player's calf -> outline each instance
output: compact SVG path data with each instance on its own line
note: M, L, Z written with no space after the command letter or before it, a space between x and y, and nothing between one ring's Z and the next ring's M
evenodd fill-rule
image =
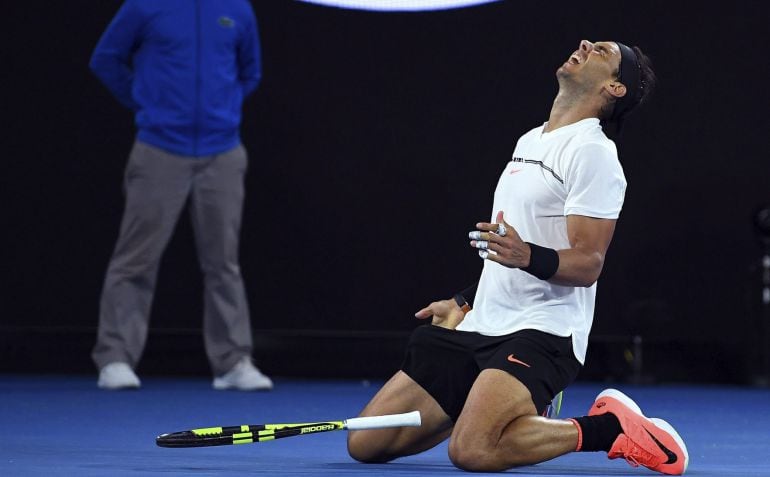
M363 463L384 463L398 457L387 450L386 444L393 441L395 432L391 430L385 430L384 434L375 430L364 430L362 431L352 431L348 433L347 446L348 452L351 458Z

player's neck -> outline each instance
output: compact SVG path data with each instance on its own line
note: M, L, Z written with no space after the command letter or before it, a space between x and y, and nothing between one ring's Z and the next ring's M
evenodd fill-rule
M545 125L544 132L550 132L561 127L569 125L587 118L599 118L600 106L595 104L592 100L584 95L568 92L561 88L554 101L547 124Z

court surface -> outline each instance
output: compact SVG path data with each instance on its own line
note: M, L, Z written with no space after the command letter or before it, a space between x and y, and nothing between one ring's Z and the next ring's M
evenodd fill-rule
M155 447L154 437L161 433L208 426L332 420L354 417L382 383L353 381L276 380L275 391L263 393L224 392L211 390L210 381L202 378L144 378L141 391L107 392L96 389L94 376L33 376L1 375L0 380L0 476L236 476L253 475L298 476L444 476L476 475L454 469L447 457L445 443L425 453L380 465L362 465L347 457L344 431L288 438L267 443L211 448L171 449ZM615 385L636 400L647 415L664 417L678 429L689 447L690 463L687 475L710 476L770 476L770 390L735 387L685 386L635 386ZM660 475L643 468L634 469L622 460L609 461L603 453L575 454L533 466L514 469L506 474L545 476L631 476ZM598 383L578 383L567 389L561 417L584 415L595 395L607 386Z

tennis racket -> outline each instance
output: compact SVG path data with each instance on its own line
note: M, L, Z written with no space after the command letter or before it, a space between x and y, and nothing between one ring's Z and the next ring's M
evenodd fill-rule
M184 447L201 447L255 443L295 436L340 430L355 430L376 429L411 426L415 427L421 425L420 411L413 411L408 413L365 417L351 418L341 421L330 421L306 423L271 424L248 425L204 428L162 434L156 438L156 444L161 447L179 448Z

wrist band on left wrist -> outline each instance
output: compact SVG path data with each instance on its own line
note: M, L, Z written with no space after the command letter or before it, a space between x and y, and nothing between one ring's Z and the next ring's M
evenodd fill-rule
M463 296L464 295L457 293L459 294L455 294L453 298L462 311L467 314L471 309L471 308L467 301Z

